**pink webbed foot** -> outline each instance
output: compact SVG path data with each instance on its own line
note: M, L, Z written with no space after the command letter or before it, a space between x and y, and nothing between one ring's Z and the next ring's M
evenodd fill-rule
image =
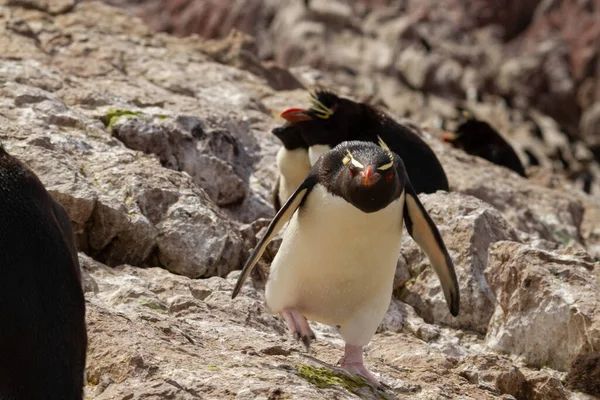
M309 351L311 341L316 338L314 333L310 327L308 323L306 318L297 311L293 309L285 309L279 313L280 317L285 321L288 327L293 334L296 340L302 340L303 343L307 351Z
M369 371L368 371L364 365L363 356L363 346L357 346L346 344L345 347L345 351L344 355L340 361L341 368L350 373L360 375L363 377L376 387L378 388L383 386L377 378Z

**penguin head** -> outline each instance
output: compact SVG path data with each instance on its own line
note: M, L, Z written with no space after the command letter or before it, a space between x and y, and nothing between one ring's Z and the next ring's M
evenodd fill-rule
M449 143L454 147L464 150L470 153L478 150L496 141L499 135L487 122L476 119L467 109L458 107L461 113L462 121L453 133L447 133L443 135L442 140Z
M297 149L302 148L308 149L308 145L301 134L299 127L296 125L288 122L282 126L274 128L272 132L282 143L284 147L288 150L293 150Z
M318 179L331 193L341 197L365 213L375 212L384 208L401 195L404 184L404 176L399 176L398 171L404 170L397 165L402 163L399 156L389 150L381 138L379 146L371 142L355 141L348 141L341 143L323 155L319 161Z
M372 109L365 104L355 102L338 96L330 91L320 89L311 94L311 105L309 109L297 108L290 108L282 113L281 117L298 128L309 146L326 144L332 147L344 141L354 139L353 132L360 131L363 117Z

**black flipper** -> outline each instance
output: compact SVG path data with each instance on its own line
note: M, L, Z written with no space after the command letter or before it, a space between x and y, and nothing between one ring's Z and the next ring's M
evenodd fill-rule
M281 208L279 197L280 181L281 177L279 175L272 193L272 199L271 197L273 207L274 207L275 212L278 212Z
M312 189L317 182L316 177L310 174L298 187L278 212L268 227L265 233L246 262L239 277L231 297L235 298L239 293L242 287L255 265L262 255L269 243L274 237L292 217L295 212L302 203L306 196Z
M405 195L404 218L407 229L407 231L427 256L440 281L450 312L453 316L457 316L459 312L459 305L460 301L459 288L456 275L453 264L444 243L438 230L431 218L424 208L410 182L407 177L405 183Z

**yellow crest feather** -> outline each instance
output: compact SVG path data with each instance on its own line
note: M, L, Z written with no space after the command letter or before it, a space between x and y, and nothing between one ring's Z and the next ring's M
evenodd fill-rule
M332 115L334 111L331 109L327 107L318 99L316 94L315 93L311 93L311 99L310 97L311 104L312 104L310 109L320 118L323 119L327 119Z
M377 168L379 170L386 170L390 168L394 165L394 156L393 154L387 145L380 136L377 136L380 147L386 152L390 160L390 162Z
M348 164L350 161L352 164L352 165L358 168L364 169L364 165L354 158L353 154L347 149L347 151L346 149L347 154L342 161L344 165Z

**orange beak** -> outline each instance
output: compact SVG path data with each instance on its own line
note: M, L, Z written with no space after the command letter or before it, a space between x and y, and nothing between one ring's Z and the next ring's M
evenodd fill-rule
M361 177L361 181L364 186L370 186L376 183L381 177L381 175L377 172L375 172L373 166L369 165L364 170L359 173Z
M452 142L457 139L458 135L454 133L448 132L447 132L442 136L442 140L445 142Z
M303 121L312 120L312 118L307 110L299 108L290 108L281 113L281 117L288 121L292 123L297 123L295 122Z

